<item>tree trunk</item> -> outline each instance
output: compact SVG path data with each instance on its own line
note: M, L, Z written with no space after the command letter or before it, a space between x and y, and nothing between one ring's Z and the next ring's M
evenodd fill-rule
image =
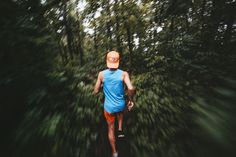
M168 41L171 41L173 39L174 29L174 18L175 17L171 16L170 23L170 29L169 27L170 33Z
M97 56L98 54L98 46L97 33L97 27L95 24L94 33L94 38L93 36L94 44L94 51Z
M72 46L72 40L73 42L72 35L72 31L70 25L70 20L67 16L67 6L66 2L63 6L63 21L65 28L67 43L68 50L70 57L71 60L73 60L74 56L74 54Z
M206 26L203 41L204 46L206 51L210 49L215 49L216 44L215 39L217 35L218 30L220 21L220 18L218 17L222 16L220 14L221 2L216 0L213 0L212 3L212 5L210 19L208 19L208 25Z
M107 17L108 17L108 21L106 23L106 29L108 42L107 45L107 49L112 50L112 41L111 26L111 14L110 9L109 0L106 1L107 4L105 4L105 8Z
M64 46L60 43L62 42L58 42L58 44L60 48L59 53L61 57L63 64L66 64L68 61L67 54L66 54Z
M234 11L235 11L234 9L236 4L234 1L233 4L230 4L229 8L225 8L228 9L230 12L230 14L229 14L227 19L225 23L227 26L224 36L224 44L226 48L230 42L232 36L232 32L235 16Z
M123 43L121 43L120 32L120 25L119 10L116 8L120 7L118 5L118 0L115 0L115 6L114 10L115 12L116 26L116 41L117 49L121 56L122 56L122 48L121 44Z
M130 26L126 17L122 15L124 24L124 27L126 31L128 45L129 55L129 68L131 71L132 67L133 63L132 64L133 52L133 48L132 35ZM122 6L123 10L125 7L124 0L121 1Z
M128 44L129 52L129 56L130 70L132 68L132 64L133 52L133 45L132 40L130 27L128 23L126 21L126 26L127 36Z
M83 44L83 40L81 36L82 32L83 33L81 29L81 25L79 20L78 22L78 31L79 29L78 34L78 45L77 43L78 50L80 57L80 65L82 66L84 63L84 57L83 59L84 55ZM77 16L79 16L78 14Z

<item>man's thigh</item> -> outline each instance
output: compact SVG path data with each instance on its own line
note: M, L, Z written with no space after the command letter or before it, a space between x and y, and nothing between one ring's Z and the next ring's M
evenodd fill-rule
M108 125L113 124L114 124L116 115L115 113L109 113L104 110L104 115L108 124Z

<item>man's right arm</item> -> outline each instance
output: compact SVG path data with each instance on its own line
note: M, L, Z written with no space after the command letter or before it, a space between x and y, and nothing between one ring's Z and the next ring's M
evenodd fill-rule
M95 95L98 94L99 91L102 83L103 77L102 76L102 72L99 72L99 74L95 85L94 88L93 94Z

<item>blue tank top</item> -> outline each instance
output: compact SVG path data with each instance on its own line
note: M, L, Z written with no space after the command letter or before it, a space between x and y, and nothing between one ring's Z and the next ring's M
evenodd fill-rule
M122 76L123 71L119 69L115 70L111 70L107 69L103 71L103 89L105 96L104 109L109 113L115 113L124 110L125 106L124 90Z

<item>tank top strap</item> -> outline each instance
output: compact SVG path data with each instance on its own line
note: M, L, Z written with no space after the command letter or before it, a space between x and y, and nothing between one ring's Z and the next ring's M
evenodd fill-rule
M117 77L120 77L121 78L123 71L119 69L117 69Z
M105 81L106 76L107 77L109 70L110 69L106 69L102 71L103 73L103 77Z
M121 78L123 73L123 70L118 69L114 71L108 70L110 69L106 69L102 71L103 73L104 80L112 75L117 78Z

